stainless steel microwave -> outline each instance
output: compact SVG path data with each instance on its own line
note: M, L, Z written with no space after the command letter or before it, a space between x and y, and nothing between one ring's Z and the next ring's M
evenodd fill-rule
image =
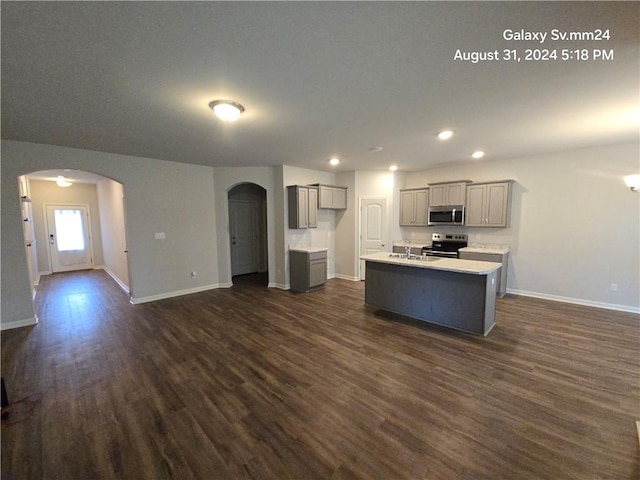
M433 206L428 208L428 225L464 225L464 218L465 216L464 205L449 205L445 206Z

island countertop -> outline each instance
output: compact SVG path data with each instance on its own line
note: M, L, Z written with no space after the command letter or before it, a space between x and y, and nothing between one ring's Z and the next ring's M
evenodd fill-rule
M420 268L447 271L477 275L487 275L497 270L501 267L501 263L470 260L466 260L437 257L426 257L428 260L414 259L409 259L395 256L387 252L379 252L361 256L360 259L366 261L390 264Z

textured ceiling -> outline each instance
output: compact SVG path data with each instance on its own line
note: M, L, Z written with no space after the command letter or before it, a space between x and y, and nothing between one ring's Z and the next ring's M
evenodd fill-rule
M2 138L215 166L288 165L330 170L327 161L334 154L343 160L336 170L380 169L396 162L401 170L417 170L448 162L466 162L476 148L487 152L484 161L638 140L639 82L639 8L637 2L63 2L2 2ZM229 97L243 104L247 110L235 124L221 124L207 107L210 100ZM524 61L525 49L554 49L560 58L562 50L588 49L590 60ZM477 62L453 60L458 48L463 52L516 49L522 61L490 60ZM554 41L549 38L553 29L569 32L609 31L610 40ZM547 32L546 42L505 40L502 34L505 30ZM457 132L448 143L439 142L435 135L445 127ZM592 60L594 50L613 52L613 60ZM372 146L382 146L382 152L370 152Z

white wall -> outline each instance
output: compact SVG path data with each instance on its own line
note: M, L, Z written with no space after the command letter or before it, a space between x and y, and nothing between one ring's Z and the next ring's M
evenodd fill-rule
M129 292L129 275L128 271L126 235L124 213L124 192L122 184L106 178L99 181L96 186L100 210L100 222L102 237L104 268L122 288Z
M399 178L403 178L400 172L378 171L360 171L358 172L348 172L337 175L338 183L349 187L348 194L349 208L338 221L336 234L339 238L340 251L338 255L339 276L346 279L355 280L360 278L360 263L359 259L360 251L360 224L361 220L360 203L363 198L385 198L387 203L388 242L386 248L391 251L392 242L396 237L400 237L398 200L399 196Z
M350 280L358 280L357 270L358 254L358 235L359 203L356 193L356 172L350 171L336 174L336 185L347 187L347 209L336 214L336 220L335 241L336 245L335 258L335 272L336 277Z
M470 242L508 244L511 248L511 261L508 272L508 290L513 292L624 310L639 311L640 299L640 195L629 191L623 183L623 176L639 172L639 144L584 149L505 161L483 161L407 174L403 188L421 187L433 182L466 179L478 182L507 179L515 179L510 228L477 228L457 227L446 230L468 233ZM610 291L612 282L618 285L617 291ZM429 235L434 229L426 228Z
M90 213L90 232L93 254L93 267L101 266L103 262L103 251L100 220L100 211L96 185L92 184L75 183L70 187L62 188L52 181L30 179L30 185L36 241L38 264L38 273L43 274L48 274L52 272L48 250L48 245L45 209L45 204L72 205L88 205Z
M126 201L126 217L132 294L136 302L218 287L217 242L216 233L213 168L195 165L22 142L2 141L2 184L1 227L2 243L1 262L2 328L34 318L23 239L17 177L22 174L41 170L70 168L94 172L123 183ZM154 240L154 232L165 232L166 240ZM189 277L192 270L198 270L197 278Z
M278 270L282 271L282 267L276 267L276 250L284 248L283 244L282 235L276 237L277 216L282 214L276 214L277 193L275 179L280 173L280 167L245 167L241 168L227 167L219 167L214 169L215 198L216 208L215 221L217 225L217 234L219 277L219 284L230 287L232 282L229 234L229 218L228 195L229 190L240 183L253 183L260 186L266 190L267 212L267 229L269 286L276 286L278 282Z

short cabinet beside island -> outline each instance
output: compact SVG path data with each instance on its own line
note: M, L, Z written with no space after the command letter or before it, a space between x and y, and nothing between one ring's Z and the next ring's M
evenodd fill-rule
M289 249L290 279L290 289L294 291L303 292L309 292L323 287L327 280L327 248L317 247L298 247Z
M491 262L431 257L408 258L386 252L379 252L359 257L366 263L365 303L378 308L409 317L455 329L486 336L495 324L496 286L496 278L501 265Z

